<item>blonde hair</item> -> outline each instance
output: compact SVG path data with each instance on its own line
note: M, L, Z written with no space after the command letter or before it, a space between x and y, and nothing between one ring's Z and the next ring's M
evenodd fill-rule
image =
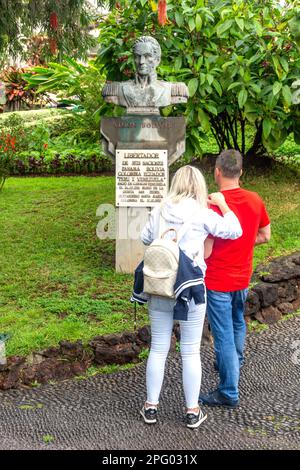
M172 180L169 192L167 196L167 199L174 203L177 203L187 198L193 198L199 203L200 207L207 207L207 188L205 180L201 172L196 168L190 165L186 165L177 170Z

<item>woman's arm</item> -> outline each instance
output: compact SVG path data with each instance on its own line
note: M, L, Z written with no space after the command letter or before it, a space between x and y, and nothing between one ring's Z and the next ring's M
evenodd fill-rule
M208 203L214 205L218 206L223 215L227 214L226 213L231 211L225 200L224 195L220 192L216 192L208 195Z
M151 212L149 218L149 219L142 231L140 237L142 241L145 245L150 245L155 238L155 228L157 224L159 224L160 207L155 207Z
M208 215L207 220L204 225L208 233L212 234L214 236L219 237L225 239L235 239L239 238L243 234L242 229L239 221L234 212L230 210L229 206L228 206L222 193L213 193L209 195L208 202L211 204L217 205L221 211L223 215L223 217L218 214L212 210L208 208Z

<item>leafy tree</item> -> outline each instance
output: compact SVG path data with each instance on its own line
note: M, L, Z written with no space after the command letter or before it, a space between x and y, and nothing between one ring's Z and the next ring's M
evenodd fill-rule
M94 43L93 39L89 33L89 27L94 17L94 12L88 0L16 0L12 1L4 0L0 0L0 53L2 56L6 53L12 56L19 54L26 57L27 44L30 37L38 31L43 35L46 35L48 39L44 48L43 52L46 57L54 57L59 56L63 53L78 57L85 56L87 49Z
M300 143L300 107L292 102L293 85L300 74L300 5L298 0L288 2L288 7L282 8L278 1L264 0L186 0L182 1L168 0L168 22L163 28L159 25L157 19L157 2L145 0L124 0L118 2L109 16L99 23L101 47L97 63L109 80L125 80L133 75L132 45L136 37L142 34L153 35L160 42L162 49L162 63L158 70L161 78L172 81L186 81L191 97L186 109L181 106L171 107L164 111L165 115L185 112L188 126L188 141L187 152L201 154L200 138L205 138L208 131L212 132L220 148L236 148L248 157L274 149L281 145L292 131L296 141Z

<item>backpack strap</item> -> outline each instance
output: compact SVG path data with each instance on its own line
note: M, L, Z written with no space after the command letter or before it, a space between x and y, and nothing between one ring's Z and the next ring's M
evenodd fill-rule
M194 215L184 222L182 226L179 230L177 230L171 227L170 228L163 231L164 220L162 216L160 210L159 219L159 227L158 234L159 238L163 238L167 232L172 231L174 231L176 235L174 241L178 243L183 237L190 227L194 218Z

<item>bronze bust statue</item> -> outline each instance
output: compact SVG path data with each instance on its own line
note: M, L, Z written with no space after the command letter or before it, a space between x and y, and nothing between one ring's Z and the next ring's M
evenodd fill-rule
M185 84L181 82L175 83L157 80L156 67L159 65L161 57L161 49L157 40L149 36L142 36L134 42L133 51L137 72L134 79L122 82L109 82L105 84L102 93L105 101L111 103L126 107L128 114L159 114L159 108L167 106L171 104L187 102L188 94L188 90Z

